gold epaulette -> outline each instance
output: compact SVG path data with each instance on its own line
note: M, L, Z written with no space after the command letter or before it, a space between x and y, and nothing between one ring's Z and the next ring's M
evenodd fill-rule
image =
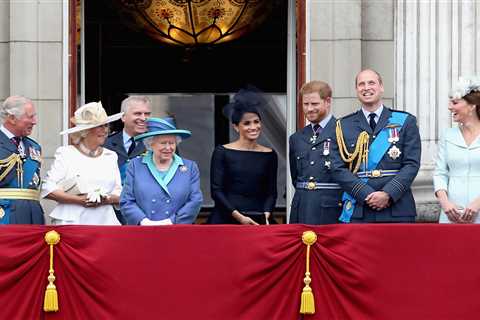
M15 153L13 153L8 157L4 159L0 159L0 171L4 170L3 171L0 175L0 181L2 181L10 172L17 164L17 174L22 176L23 178L23 171L22 160L19 154ZM20 183L21 178L19 175L18 180Z
M336 121L336 135L337 141L339 148L339 152L341 157L344 162L349 164L349 168L354 174L358 171L361 163L363 162L368 167L369 135L366 131L362 131L358 136L354 151L350 153L345 143L340 119Z

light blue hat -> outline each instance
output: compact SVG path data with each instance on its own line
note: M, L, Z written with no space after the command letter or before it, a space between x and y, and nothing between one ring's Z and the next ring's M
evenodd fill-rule
M191 132L187 130L177 129L172 118L169 117L165 118L148 118L146 121L147 128L147 132L146 132L135 137L135 141L137 141L149 137L159 135L175 135L180 137L183 139L189 138L191 136Z

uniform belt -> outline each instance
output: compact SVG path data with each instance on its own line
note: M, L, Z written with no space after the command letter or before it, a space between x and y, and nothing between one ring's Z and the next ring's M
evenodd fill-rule
M328 189L339 189L341 188L339 184L335 183L320 183L311 181L309 182L297 182L296 184L296 188L303 189L311 190Z
M357 176L360 178L376 178L388 176L394 176L400 171L398 170L374 170L370 171L365 171L357 172Z
M5 199L9 199L13 200L15 199L30 200L34 200L39 201L40 197L40 191L38 190L32 189L10 188L1 188L0 191L0 198Z

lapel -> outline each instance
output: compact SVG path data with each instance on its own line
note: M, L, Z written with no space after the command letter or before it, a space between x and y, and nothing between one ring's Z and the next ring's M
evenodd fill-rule
M384 106L382 113L380 116L380 118L375 128L374 135L378 134L387 124L392 112L386 107Z
M134 149L131 155L130 154L130 158L133 158L139 155L145 151L145 147L142 141L136 141L136 144Z
M120 133L117 134L113 136L112 137L111 143L114 150L112 151L114 151L126 158L128 158L128 155L126 150L125 149L123 141L123 134L121 130Z
M1 131L0 132L0 148L1 148L8 151L9 154L18 152L17 148L13 142Z
M310 139L311 139L313 135L313 131L311 125L309 124L303 128L301 132L301 136L305 143L311 145L312 143Z
M357 126L357 127L361 129L358 131L365 131L371 135L372 134L372 130L365 117L361 109L357 111L353 119L353 121Z

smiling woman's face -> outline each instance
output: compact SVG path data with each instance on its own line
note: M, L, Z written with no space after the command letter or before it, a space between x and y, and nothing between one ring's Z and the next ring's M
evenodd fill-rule
M173 158L176 148L177 140L175 135L160 135L153 137L151 144L151 148L155 158L161 161L167 161Z
M475 106L470 104L466 101L463 99L450 99L448 108L452 115L452 117L453 121L457 122L462 123L469 120L469 118L473 116L473 113Z
M242 138L249 140L257 140L261 132L262 127L261 125L261 121L259 117L256 113L247 112L243 114L243 115L238 125L234 125L234 127Z

